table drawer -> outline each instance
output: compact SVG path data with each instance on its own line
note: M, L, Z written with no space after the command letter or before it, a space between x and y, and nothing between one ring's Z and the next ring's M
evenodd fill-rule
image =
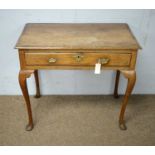
M36 52L32 53L28 52L29 53L25 53L25 59L26 65L31 66L71 66L94 66L99 60L102 64L103 65L109 67L125 66L125 67L130 65L131 55L130 53L125 53L127 54L121 53L105 53L107 52L101 53L42 53Z

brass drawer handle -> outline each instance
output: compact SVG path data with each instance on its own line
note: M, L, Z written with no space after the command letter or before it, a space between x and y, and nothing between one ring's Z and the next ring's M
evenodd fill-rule
M50 63L55 63L57 60L55 58L51 58L47 61Z
M81 54L79 53L73 56L77 62L80 62L83 58L84 56Z
M98 63L102 64L102 65L106 64L111 60L107 58L100 58L99 60L98 58Z

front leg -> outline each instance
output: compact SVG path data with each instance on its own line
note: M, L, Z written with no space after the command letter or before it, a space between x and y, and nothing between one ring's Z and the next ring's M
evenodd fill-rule
M21 70L19 73L19 82L23 95L25 99L27 109L28 115L28 119L29 121L27 127L26 125L26 130L29 131L33 129L33 121L31 108L29 96L28 92L26 79L30 77L33 72L34 74L34 70Z
M128 82L124 98L123 100L121 109L119 119L119 125L121 130L126 130L127 128L125 124L124 117L124 115L128 101L128 99L132 91L135 84L136 78L136 72L133 70L121 70L121 72L124 76L124 77L128 79Z

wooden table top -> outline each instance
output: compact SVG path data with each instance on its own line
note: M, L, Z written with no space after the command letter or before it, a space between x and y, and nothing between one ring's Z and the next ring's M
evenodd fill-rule
M15 48L20 49L134 49L132 50L140 49L140 46L136 40L127 24L120 24L106 23L100 24L102 23L90 24L67 24L69 23L64 24L41 23L29 23L27 24L26 24L22 33L17 43Z

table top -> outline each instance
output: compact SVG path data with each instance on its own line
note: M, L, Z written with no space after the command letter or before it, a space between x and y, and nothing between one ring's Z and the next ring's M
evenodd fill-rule
M141 48L131 31L128 25L127 24L115 23L88 23L90 24L82 23L77 24L61 23L30 23L26 24L22 33L15 47L15 48L20 49L131 49L135 50Z

